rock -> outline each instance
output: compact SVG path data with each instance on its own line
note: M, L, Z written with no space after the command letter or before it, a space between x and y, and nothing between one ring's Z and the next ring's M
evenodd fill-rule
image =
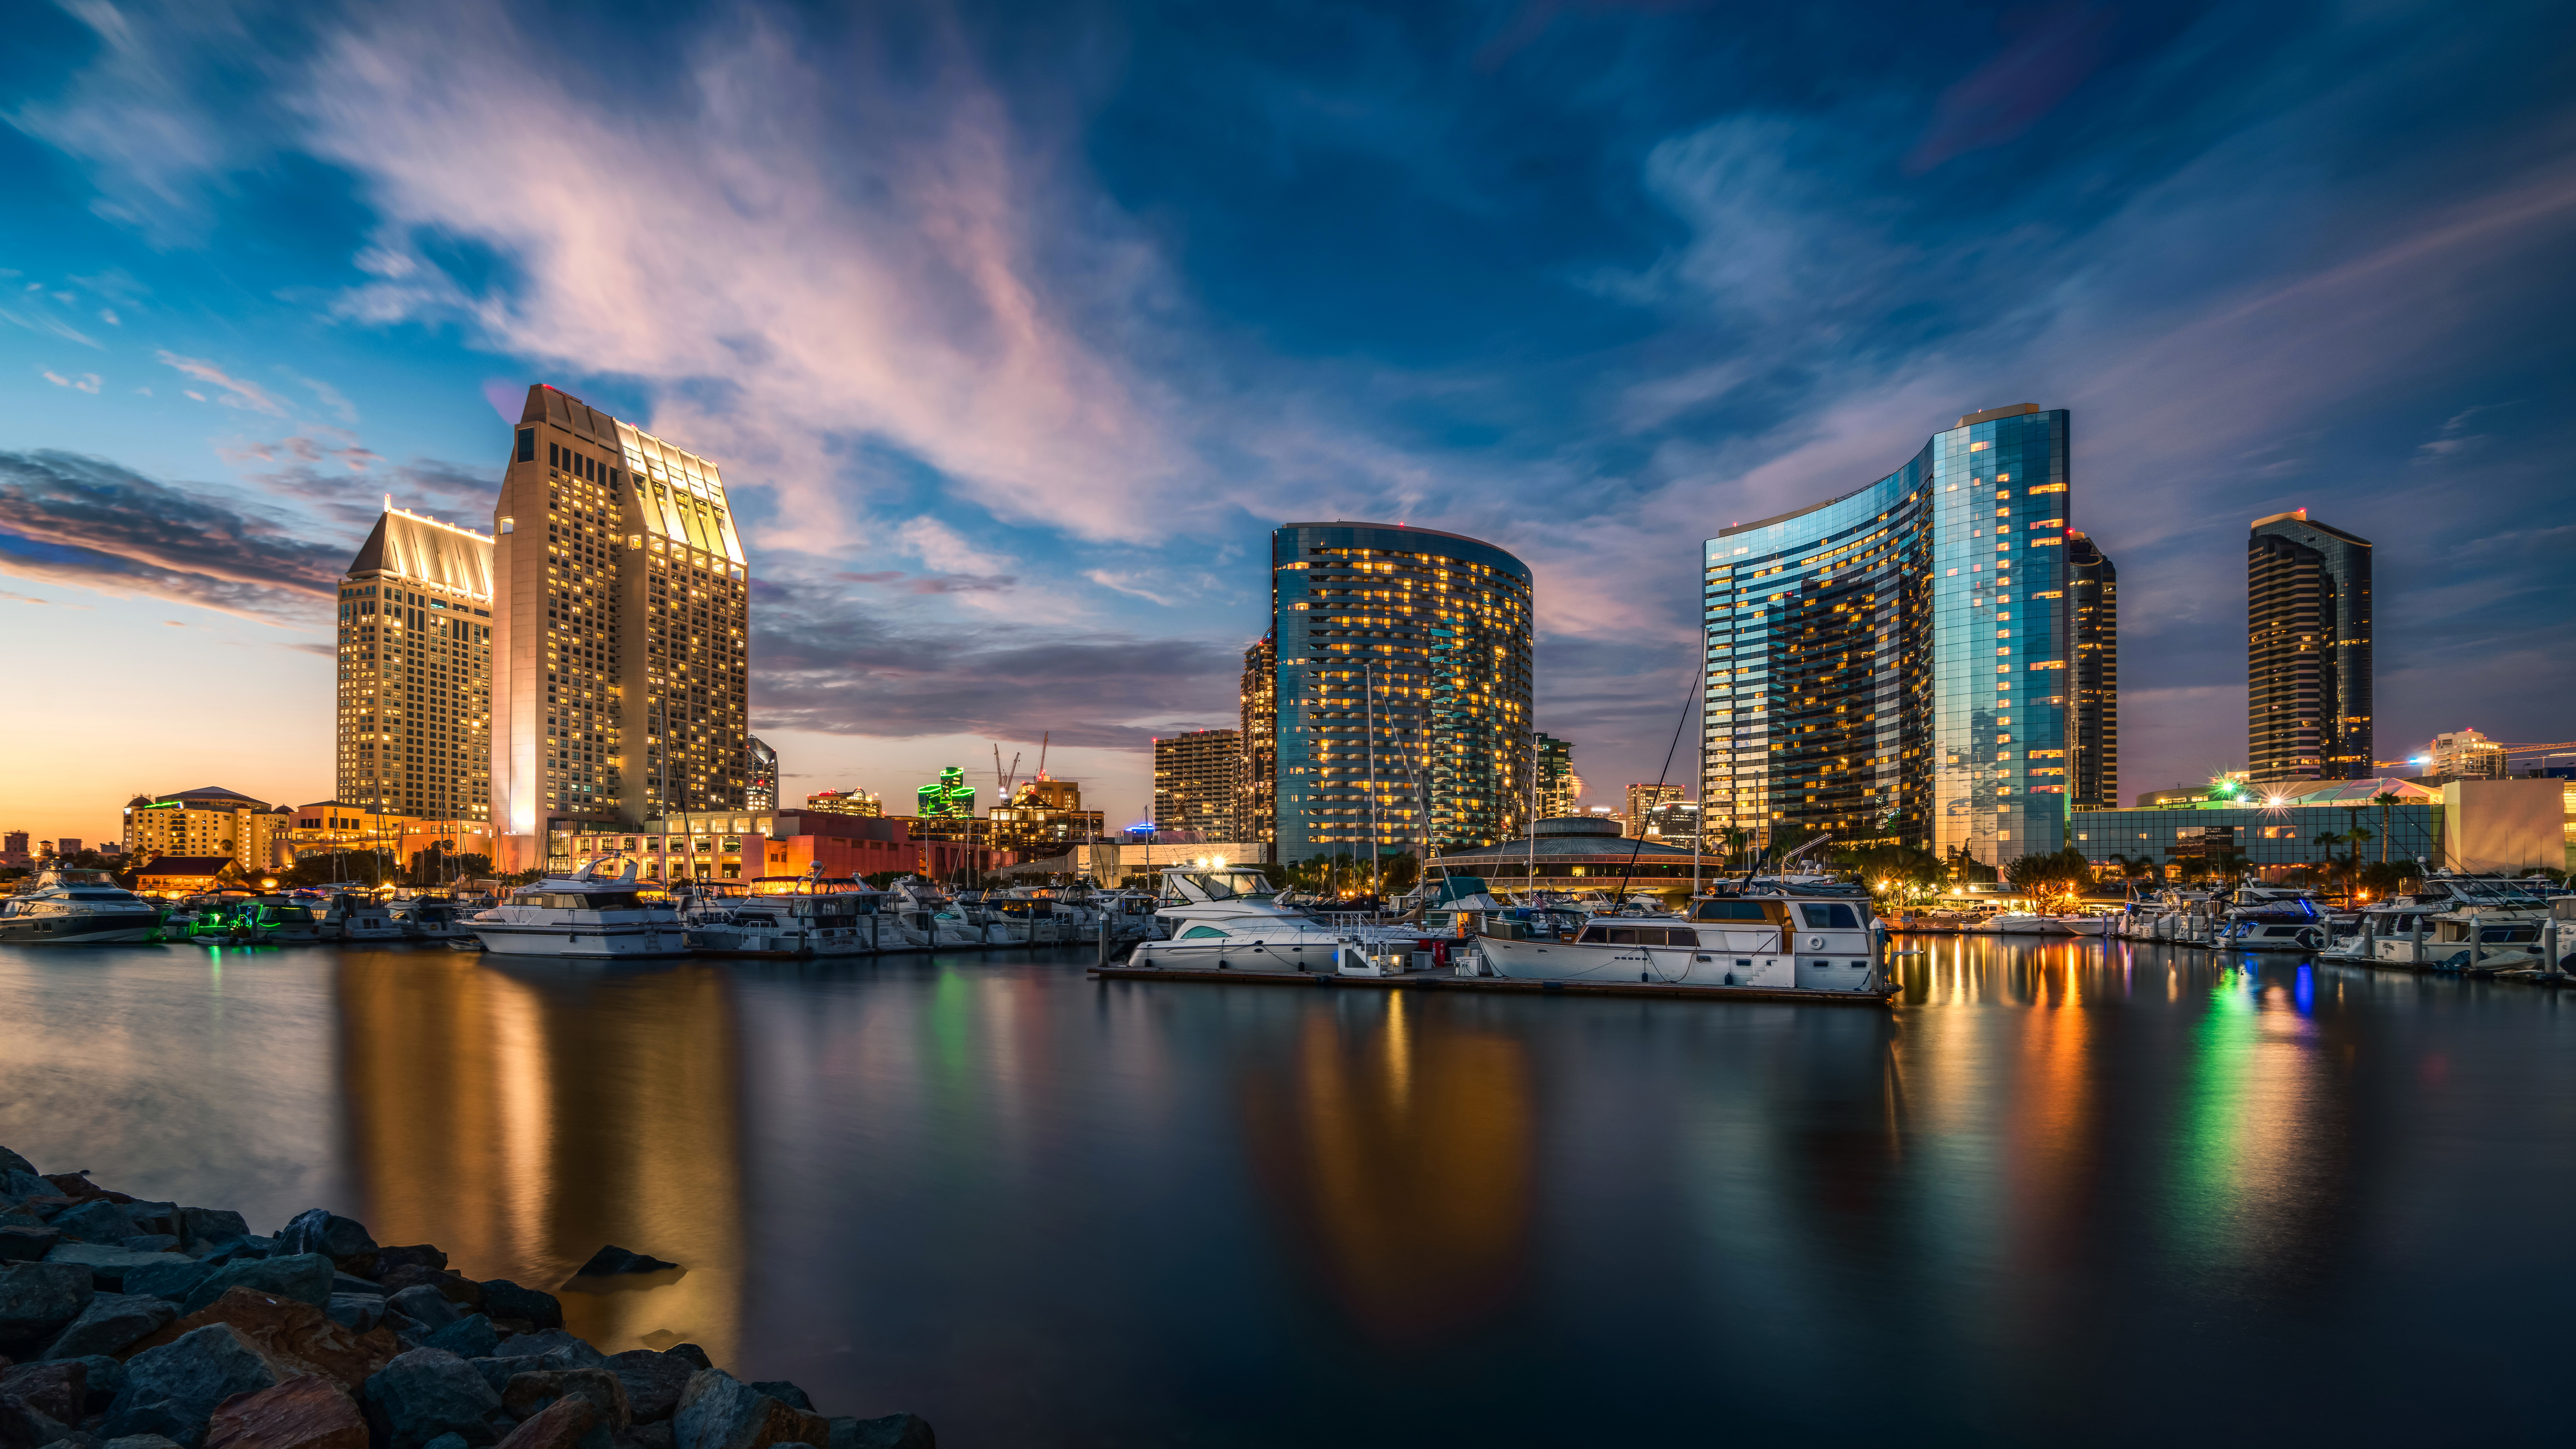
M0 1172L0 1195L15 1199L22 1199L53 1193L52 1185L31 1171L6 1170Z
M507 1358L544 1358L551 1361L541 1367L591 1367L604 1363L604 1356L586 1342L561 1329L516 1334L502 1344L495 1356ZM533 1369L541 1366L531 1363L522 1367Z
M157 1434L131 1434L125 1437L105 1441L100 1449L182 1449L175 1441Z
M0 1263L42 1260L61 1240L61 1234L50 1226L0 1225Z
M17 1395L0 1392L0 1449L33 1449L66 1440L73 1432L68 1426L35 1408Z
M837 1418L830 1420L832 1431L828 1449L935 1449L935 1436L928 1421L909 1413L898 1413L871 1419Z
M46 1262L79 1264L89 1271L94 1288L110 1291L122 1291L126 1276L135 1270L159 1267L193 1268L195 1263L182 1255L133 1251L118 1245L67 1241L56 1246L47 1256Z
M749 1386L755 1390L776 1398L802 1411L813 1412L814 1408L809 1395L799 1387L788 1381L752 1381Z
M447 1351L462 1359L493 1358L500 1339L490 1320L484 1314L473 1314L432 1332L423 1341L423 1346Z
M494 1319L527 1324L536 1329L555 1329L564 1326L560 1303L552 1294L522 1287L508 1280L484 1280L480 1285L483 1291L482 1309Z
M223 1324L234 1329L279 1367L285 1376L318 1373L352 1392L402 1352L392 1335L380 1327L362 1333L339 1323L314 1306L237 1286L204 1310L164 1327L127 1354L131 1363L142 1350L178 1340L209 1325Z
M183 1312L197 1313L236 1286L320 1306L329 1302L334 1269L329 1259L316 1253L243 1260L222 1264L200 1281L182 1302Z
M511 1378L503 1390L504 1409L514 1417L525 1419L566 1395L585 1398L598 1414L600 1422L613 1429L627 1426L632 1420L631 1407L621 1378L604 1367L519 1373Z
M577 1272L576 1276L602 1276L653 1272L676 1268L680 1265L611 1245L602 1247Z
M138 1199L126 1204L126 1210L144 1234L176 1235L179 1230L178 1206L173 1202L142 1200Z
M386 1299L376 1295L334 1293L325 1308L325 1313L336 1322L362 1333L373 1328L383 1319L386 1309Z
M377 1270L379 1274L407 1266L423 1266L436 1270L444 1270L448 1265L447 1254L432 1245L379 1247L377 1254Z
M155 1296L96 1293L82 1311L50 1344L43 1355L46 1360L80 1359L95 1355L113 1355L164 1326L177 1316L176 1305Z
M277 1253L290 1255L316 1253L331 1259L338 1267L364 1275L375 1271L378 1246L362 1224L316 1207L296 1216L277 1236Z
M469 1449L466 1441L461 1435L450 1433L431 1441L422 1449Z
M84 1412L90 1414L103 1412L123 1386L125 1375L124 1363L115 1358L103 1355L92 1355L79 1360L86 1370L87 1384Z
M119 1245L128 1251L160 1254L177 1253L181 1241L174 1235L163 1233L146 1233L123 1239Z
M157 1432L192 1447L202 1440L206 1424L216 1407L234 1394L252 1393L275 1386L282 1377L264 1354L228 1323L215 1323L193 1330L171 1342L131 1356L126 1365L126 1379L100 1428L103 1438L138 1432ZM166 1423L148 1421L142 1411L155 1406L167 1409L176 1421L176 1432Z
M382 1271L377 1281L389 1297L403 1289L424 1284L435 1288L451 1302L466 1308L480 1309L484 1304L484 1291L481 1285L457 1275L422 1265L410 1265Z
M114 1244L145 1231L125 1207L102 1198L95 1198L60 1212L50 1219L50 1224L67 1236L86 1242Z
M167 1403L158 1401L136 1405L120 1411L112 1411L92 1426L98 1436L115 1436L104 1441L117 1443L170 1444L186 1447L196 1441L188 1436L202 1433L202 1425L191 1427L180 1410Z
M565 1396L521 1423L500 1443L506 1449L607 1449L609 1438L592 1403L578 1396Z
M366 1412L382 1449L419 1449L444 1435L460 1436L468 1446L494 1443L495 1437L488 1419L502 1407L500 1397L476 1370L451 1353L429 1347L402 1354L365 1382L363 1395Z
M657 1422L667 1420L675 1410L689 1378L700 1366L673 1355L641 1348L609 1356L600 1366L618 1377L624 1387L633 1422Z
M387 1296L385 1302L388 1309L399 1312L433 1330L446 1327L467 1315L432 1285L418 1284Z
M247 1222L239 1212L195 1207L181 1207L177 1212L178 1223L176 1231L183 1241L191 1245L219 1243L248 1236Z
M791 1443L828 1444L830 1431L828 1421L756 1390L721 1370L705 1369L691 1375L674 1416L675 1449L764 1449Z
M15 1152L4 1147L0 1147L0 1173L36 1175L34 1165L27 1159Z
M39 1362L0 1369L0 1393L15 1396L28 1407L64 1424L76 1424L87 1415L86 1365L76 1362Z
M0 1267L0 1354L44 1341L79 1314L94 1293L90 1271L79 1264L46 1262L23 1262Z
M118 1286L127 1294L159 1297L177 1304L184 1302L193 1290L216 1270L216 1266L182 1256L162 1255L164 1261L124 1268Z
M674 1432L668 1420L646 1424L636 1424L615 1432L612 1439L613 1449L675 1449Z
M200 1261L215 1266L272 1256L269 1241L252 1235L226 1240L196 1255Z
M711 1360L704 1350L698 1345L683 1342L672 1346L665 1351L669 1356L682 1359L701 1369L713 1368Z
M85 1170L79 1173L41 1174L42 1180L51 1185L57 1194L73 1199L104 1198L118 1203L131 1202L127 1196L102 1189L89 1181Z
M295 1376L269 1389L228 1399L211 1416L204 1449L369 1449L369 1430L364 1417L341 1387L318 1375Z

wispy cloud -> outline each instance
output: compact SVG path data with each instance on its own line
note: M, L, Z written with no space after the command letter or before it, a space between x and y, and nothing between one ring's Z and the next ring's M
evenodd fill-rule
M0 571L120 594L145 594L275 622L308 622L331 592L346 561L345 551L309 541L282 519L265 518L213 496L157 482L103 459L51 451L0 453Z
M48 369L40 374L49 382L57 386L69 388L94 395L100 391L101 381L96 373L86 373L67 377Z
M210 361L182 356L162 349L156 355L160 362L191 378L221 390L221 394L216 400L225 405L283 418L289 413L283 401L256 383L233 377ZM202 394L191 391L186 395L203 400Z

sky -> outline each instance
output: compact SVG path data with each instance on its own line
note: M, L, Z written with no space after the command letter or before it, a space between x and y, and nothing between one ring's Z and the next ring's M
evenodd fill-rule
M2378 754L2397 760L2446 728L2520 742L2576 738L2568 649L2576 426L2576 12L2560 4L1630 4L746 5L65 3L16 5L0 69L0 594L17 688L0 724L0 825L105 839L129 795L216 784L287 803L332 793L332 586L384 500L484 530L520 395L542 380L721 463L754 560L753 729L780 749L787 796L855 785L899 797L949 763L991 789L992 752L1078 780L1116 824L1148 812L1152 735L1234 723L1240 654L1267 622L1266 531L1287 520L1394 520L1491 539L1536 571L1539 727L1570 739L1595 803L1656 774L1695 677L1698 541L1880 478L1966 411L2024 401L2073 410L2072 517L2118 564L2123 794L2242 765L2245 525L2292 507L2377 542Z

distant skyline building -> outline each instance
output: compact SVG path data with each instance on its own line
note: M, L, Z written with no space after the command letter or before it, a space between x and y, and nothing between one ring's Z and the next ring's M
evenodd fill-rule
M1513 554L1474 538L1405 526L1342 521L1290 524L1273 531L1273 642L1275 646L1276 861L1288 864L1350 852L1443 850L1498 842L1521 831L1531 776L1533 575Z
M989 848L1047 856L1057 855L1074 845L1095 841L1104 835L1103 813L1084 809L1078 781L1041 777L1018 784L1009 801L992 807L986 820Z
M1831 833L1839 843L1906 842L1995 864L2025 853L2055 852L2065 844L2074 737L2074 601L2069 599L2069 412L2025 403L1967 414L1895 472L1854 492L1781 516L1723 529L1705 545L1706 670L1701 791L1709 829L1743 828L1760 845L1792 825Z
M1232 835L1235 840L1273 844L1277 838L1277 656L1274 636L1267 634L1246 650L1240 692L1240 761L1237 788L1236 818Z
M854 788L847 791L821 791L806 797L804 809L811 812L839 814L880 819L884 814L881 796L874 793Z
M293 812L224 788L209 786L166 795L133 797L124 808L121 836L124 849L145 862L157 857L184 858L225 857L235 862L246 872L263 872L283 863L283 847L293 827Z
M1211 840L1227 837L1235 820L1244 761L1241 732L1236 729L1212 729L1154 738L1153 821L1156 831L1194 831Z
M1582 786L1573 766L1573 747L1570 741L1538 732L1534 737L1536 780L1535 818L1542 819L1565 817L1575 813Z
M747 738L745 775L744 808L753 811L773 811L778 806L779 776L778 756L774 750L756 736Z
M2503 744L2490 739L2477 729L2437 733L2427 750L2425 777L2439 779L2502 778L2509 774Z
M495 512L491 768L492 820L500 870L571 866L576 841L619 829L687 836L692 813L747 811L748 566L718 466L542 383L529 387Z
M1680 785L1632 782L1626 787L1623 833L1631 838L1643 838L1647 832L1650 813L1661 804L1684 800L1688 792Z
M2367 540L2309 519L2305 508L2254 521L2248 542L2248 770L2255 784L2373 777L2378 772L2373 755L2372 546Z
M335 797L375 813L478 823L490 817L491 701L494 559L492 538L392 506L389 499L339 585Z
M926 821L937 819L972 819L975 814L975 788L965 783L962 767L950 766L942 768L937 779L916 789L916 818Z
M2115 565L2086 534L2069 528L2066 535L2066 604L2072 614L2072 656L2069 669L2073 710L2069 801L2072 811L2119 808L2117 754L2117 579Z

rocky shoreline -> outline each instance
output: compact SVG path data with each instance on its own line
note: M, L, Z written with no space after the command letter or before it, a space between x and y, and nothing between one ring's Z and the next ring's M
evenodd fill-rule
M239 1213L142 1200L92 1184L85 1173L38 1174L28 1160L0 1147L0 1449L777 1449L936 1449L931 1427L917 1416L824 1417L793 1383L738 1381L691 1344L606 1354L566 1332L557 1298L506 1280L468 1280L433 1246L379 1246L360 1223L313 1208L271 1236L252 1235ZM584 1273L650 1271L674 1266L605 1246Z

